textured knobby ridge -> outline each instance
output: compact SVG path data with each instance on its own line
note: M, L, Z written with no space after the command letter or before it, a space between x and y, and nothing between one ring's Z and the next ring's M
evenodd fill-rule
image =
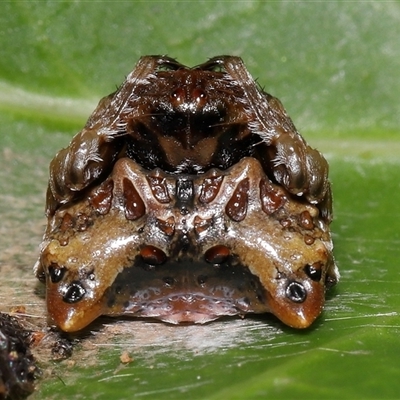
M333 248L329 230L332 204L327 162L319 152L311 148L298 133L279 100L261 90L251 77L240 58L225 56L214 58L194 68L189 68L167 57L150 56L141 58L134 70L116 92L102 99L82 131L74 137L69 147L60 151L51 163L47 200L48 223L35 273L46 285L49 322L66 331L79 331L100 315L125 314L157 318L171 323L190 322L203 323L225 315L271 312L288 325L298 328L306 328L319 316L324 303L325 289L335 284L339 276L332 254Z

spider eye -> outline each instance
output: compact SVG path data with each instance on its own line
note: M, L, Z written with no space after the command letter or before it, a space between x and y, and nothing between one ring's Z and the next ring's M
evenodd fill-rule
M307 296L307 292L303 285L298 282L294 281L290 283L289 284L286 289L286 295L288 299L296 303L301 303L305 301Z
M304 268L305 272L310 279L316 282L320 281L320 280L322 276L322 266L320 262L316 262L316 263L309 265L311 264L307 264Z

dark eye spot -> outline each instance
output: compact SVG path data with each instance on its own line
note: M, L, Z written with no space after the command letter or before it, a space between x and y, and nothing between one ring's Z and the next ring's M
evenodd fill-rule
M337 284L338 278L336 275L329 275L327 274L325 278L325 284L327 288L330 288L336 284Z
M171 102L174 107L177 107L185 101L185 90L182 88L180 87L176 89L171 93Z
M205 92L199 87L196 87L192 92L192 98L195 102L201 104L199 105L203 105L205 104L206 96Z
M308 264L304 267L305 272L310 279L316 282L320 281L320 280L322 276L322 272L321 263L318 262L313 264L312 265Z
M307 293L303 285L295 281L294 281L290 283L289 284L286 289L286 294L287 298L296 303L300 303L304 302L307 296Z
M50 278L52 283L57 283L61 281L65 274L67 268L58 266L58 264L54 263L53 263L49 266L48 270Z
M83 287L80 282L76 281L71 283L71 284L66 291L63 297L63 301L67 303L74 303L78 302L82 299L86 292L86 291Z

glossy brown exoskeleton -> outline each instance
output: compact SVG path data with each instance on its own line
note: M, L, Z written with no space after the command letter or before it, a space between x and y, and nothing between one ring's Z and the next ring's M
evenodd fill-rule
M251 77L240 58L227 56L216 57L194 68L189 68L166 56L148 56L140 59L136 67L117 91L101 100L82 131L51 162L47 201L48 224L35 270L37 277L46 283L49 321L65 331L79 331L100 315L124 314L157 318L171 323L190 322L203 323L225 315L271 312L288 325L298 328L308 327L322 311L326 288L335 284L339 276L333 257L329 225L331 221L331 195L327 162L319 152L309 147L297 131L279 100L262 91Z

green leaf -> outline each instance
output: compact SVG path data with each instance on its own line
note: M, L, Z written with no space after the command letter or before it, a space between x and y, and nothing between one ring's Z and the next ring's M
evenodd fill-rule
M139 57L146 54L168 54L189 65L195 65L218 53L240 55L265 90L280 98L297 126L311 145L323 151L329 160L334 194L335 221L332 225L336 257L342 277L338 286L329 293L323 316L308 330L296 331L283 326L271 316L217 321L203 326L172 326L151 321L102 319L77 345L70 360L57 363L50 362L40 349L35 350L45 371L33 398L47 399L54 398L237 399L280 398L315 399L399 398L400 271L398 264L400 240L400 219L399 215L400 93L400 2L317 2L207 1L202 2L156 1L93 2L67 1L29 2L9 1L0 3L0 311L9 311L10 307L24 305L32 327L45 327L44 293L31 272L45 224L43 213L49 161L82 126L99 99L114 90L131 70ZM125 365L119 358L125 351L133 360Z

